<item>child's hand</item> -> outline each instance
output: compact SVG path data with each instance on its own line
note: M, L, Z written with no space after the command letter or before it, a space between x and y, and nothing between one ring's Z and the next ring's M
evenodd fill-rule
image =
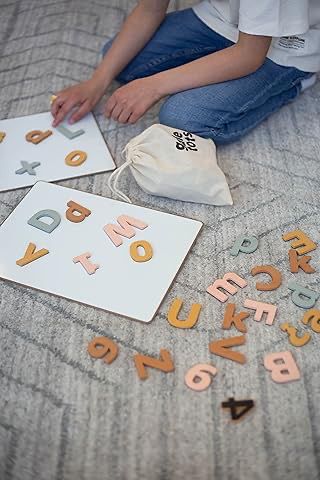
M142 117L145 112L163 96L160 92L157 81L151 76L149 77L135 80L117 89L107 101L105 109L105 115L121 123L134 123Z
M68 122L73 123L78 121L94 108L104 94L105 87L92 79L64 89L56 94L57 97L52 104L51 108L51 112L54 118L52 125L55 127L62 122L68 113L75 107L77 107Z

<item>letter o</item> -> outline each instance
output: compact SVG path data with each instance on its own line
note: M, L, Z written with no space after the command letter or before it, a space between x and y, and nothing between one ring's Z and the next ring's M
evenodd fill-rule
M150 243L144 240L140 240L142 241L137 241L132 243L130 246L130 255L133 260L140 263L141 262L145 262L149 261L152 257L153 255L153 251L152 247ZM141 246L144 250L144 255L140 255L138 249Z
M65 159L65 163L69 166L79 166L85 162L87 158L87 154L83 151L77 150L69 153Z

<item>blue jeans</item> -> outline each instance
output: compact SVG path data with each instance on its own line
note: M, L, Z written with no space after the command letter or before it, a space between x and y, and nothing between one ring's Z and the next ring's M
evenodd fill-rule
M187 90L168 97L162 106L159 115L160 123L192 132L203 137L211 138L218 144L228 143L238 139L250 131L270 115L299 95L301 87L301 80L312 75L310 73L301 71L293 67L286 67L278 65L267 58L263 65L254 73L238 79ZM168 14L157 31L148 43L117 77L118 82L125 83L182 65L196 59L231 46L232 42L212 30L195 15L192 8ZM111 44L112 40L103 47L104 55Z

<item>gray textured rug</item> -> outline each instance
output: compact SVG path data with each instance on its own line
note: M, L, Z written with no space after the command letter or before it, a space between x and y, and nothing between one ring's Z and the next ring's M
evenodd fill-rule
M289 346L287 336L278 329L280 320L299 325L302 311L291 303L287 282L293 275L288 272L287 245L280 239L283 232L299 227L319 240L320 106L319 82L295 102L276 114L239 143L219 149L219 162L227 175L235 202L233 207L214 208L149 197L141 191L126 173L121 185L136 203L201 220L205 226L153 322L145 325L66 300L1 281L0 342L0 479L117 480L294 479L316 480L320 477L319 335L313 334L311 343L299 349ZM46 111L50 93L88 77L98 60L98 52L103 42L115 34L133 2L93 0L0 0L0 119ZM248 363L243 366L210 354L207 345L212 339L232 335L220 329L224 307L204 292L211 282L231 269L248 278L249 287L237 294L236 303L241 306L245 297L260 298L279 304L278 319L272 328L250 320L246 346L240 349L247 353ZM285 385L274 384L262 365L264 353L287 350L293 351L302 374L301 381ZM121 164L120 151L129 139L157 120L157 107L135 126L120 126L101 117L97 108L98 121L117 163ZM167 375L154 371L145 383L138 379L133 362L135 351L157 356L160 348L168 348L175 358L176 372ZM196 327L188 331L173 329L166 320L168 305L178 295L189 305L193 302L203 303L203 311ZM210 389L201 393L191 392L184 384L184 373L197 362L212 362L220 370ZM283 286L274 292L258 294L250 270L252 265L271 263L284 273ZM86 351L87 342L99 334L115 339L121 348L119 358L110 366L90 358ZM230 396L255 399L257 407L242 423L232 424L227 413L222 411L220 403ZM231 257L228 250L239 233L251 233L260 237L260 248L250 256ZM107 186L108 173L60 183L84 191L110 196ZM0 194L2 222L28 191L22 190ZM299 282L319 288L319 276L300 273L295 276ZM312 255L314 265L320 269L318 248ZM175 9L185 6L186 2L172 2Z

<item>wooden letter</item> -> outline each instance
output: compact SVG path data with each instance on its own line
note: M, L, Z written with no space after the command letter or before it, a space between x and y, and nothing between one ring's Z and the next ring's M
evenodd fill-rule
M231 281L237 285L241 288L247 287L247 282L242 278L233 272L229 272L224 275L223 279L218 279L211 285L207 288L207 292L221 302L224 302L228 300L228 295L225 293L220 291L219 288L221 288L228 292L230 295L234 295L238 290L238 288L231 284Z
M178 328L187 329L191 328L197 323L201 309L202 308L201 304L192 304L188 317L184 320L179 320L178 317L180 311L183 303L182 300L177 298L172 303L169 308L168 314L167 318L169 323L173 326Z
M106 337L95 337L88 345L87 350L90 355L94 358L104 358L104 360L107 364L111 364L116 358L118 354L118 347L113 341Z
M36 260L49 253L50 252L46 249L42 249L38 251L36 251L36 245L30 242L27 248L23 257L16 261L16 264L22 267Z
M312 241L303 231L299 230L295 230L287 233L282 236L283 240L286 241L297 239L291 242L291 248L296 249L298 254L301 255L305 254L316 249L317 248L317 244Z
M294 346L299 347L303 346L310 341L311 337L312 336L308 333L304 333L301 337L297 335L297 328L296 328L288 323L280 324L280 328L283 332L287 332L289 338L289 342Z
M293 249L290 249L288 253L289 254L289 258L290 268L291 273L297 273L300 267L305 273L313 273L316 271L309 263L312 257L307 255L301 256L299 258L297 251Z
M47 138L52 135L52 131L50 130L43 132L40 130L34 130L25 135L26 140L34 144L38 144Z
M91 214L91 211L85 207L73 201L69 201L67 204L68 208L66 212L66 218L70 221L76 223L82 222L83 220Z
M30 175L36 175L36 173L35 168L39 166L40 166L41 163L39 162L32 162L30 163L26 161L22 161L20 162L22 166L20 169L19 169L15 171L15 174L21 175L22 174L27 173Z
M152 247L150 243L144 240L140 240L140 241L133 242L130 246L130 255L133 260L140 263L149 261L152 257L153 255L153 251ZM139 252L139 247L143 248L144 250L144 255L140 255Z
M52 233L59 225L61 221L61 217L60 217L59 213L53 210L46 209L38 212L31 217L27 222L30 225L34 227L47 233ZM49 218L53 221L49 224L41 220L39 220L43 218Z
M271 377L274 382L279 383L286 383L291 381L300 380L300 373L292 354L289 350L284 352L282 352L267 354L264 359L264 365L267 370L271 372ZM281 363L278 362L281 361Z
M295 282L291 281L288 283L288 287L292 292L291 299L294 304L302 308L308 309L312 308L315 304L320 294L300 285Z
M305 312L302 322L303 324L308 325L310 321L311 322L310 326L313 331L317 333L320 333L320 310L314 309L312 309Z
M276 289L281 285L282 279L281 273L277 269L270 265L264 265L260 266L257 266L252 268L251 273L252 277L260 273L264 273L268 274L271 278L271 282L260 282L256 283L256 289L260 291L271 291Z
M164 349L160 349L160 359L156 359L152 357L140 354L134 354L134 360L138 375L141 380L147 379L149 375L147 369L146 371L146 366L160 370L166 373L174 371L174 366L172 358L170 352Z
M197 391L202 391L208 388L212 382L212 378L217 374L217 370L214 366L207 364L197 364L188 370L185 376L185 384L191 389Z
M99 267L99 265L98 264L94 264L88 259L91 257L91 253L87 252L73 258L73 262L76 263L81 263L81 264L89 275L94 274Z
M277 306L271 304L260 302L254 300L246 299L244 303L244 306L249 309L253 309L256 310L254 317L255 322L256 321L261 321L263 314L265 313L267 314L266 321L266 325L272 325L277 311Z
M69 166L71 166L75 167L79 166L85 162L87 158L87 154L85 152L78 150L77 151L73 151L70 153L69 153L65 159L65 163Z
M224 317L222 328L228 330L234 325L237 330L243 333L247 333L247 329L243 321L244 320L249 317L250 314L246 312L240 312L237 314L235 314L235 304L229 303L231 304L227 304L225 312Z
M245 344L245 336L244 335L240 336L237 336L214 341L209 344L209 348L210 352L217 355L231 360L243 364L246 362L246 357L242 353L231 350L230 351L230 347L239 346Z
M236 240L233 246L230 251L230 255L236 256L241 252L248 254L253 253L258 247L258 240L256 237L252 236L241 236L236 239Z
M137 228L142 230L149 226L146 223L134 218L124 215L122 215L117 218L118 225L114 224L108 224L103 227L103 229L113 243L117 247L122 245L123 241L120 235L127 238L132 238L136 233L133 227Z
M86 132L82 129L77 130L73 132L73 131L70 130L65 126L61 124L56 127L56 128L59 132L67 138L71 140L85 133ZM73 162L71 166L75 166ZM83 151L82 153L84 153Z

